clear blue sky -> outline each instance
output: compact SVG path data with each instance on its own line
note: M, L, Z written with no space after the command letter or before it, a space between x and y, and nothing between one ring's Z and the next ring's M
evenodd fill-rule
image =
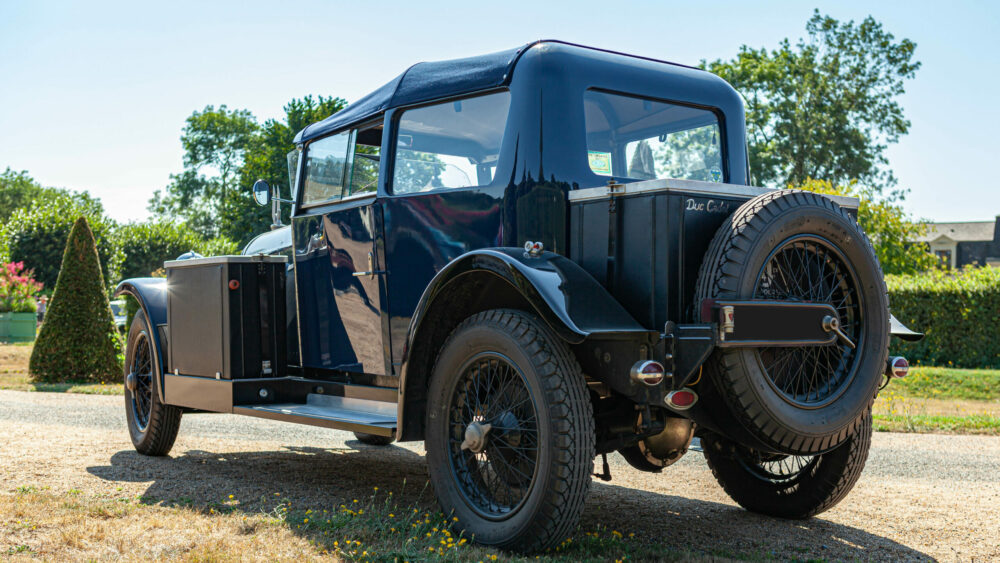
M842 20L859 20L871 14L897 36L917 42L916 58L924 63L901 101L912 124L911 133L889 149L890 164L903 186L912 190L905 206L913 215L940 221L990 219L1000 214L1000 187L994 167L1000 165L1000 58L1000 2L759 2L468 2L452 4L432 1L408 2L59 2L0 0L0 166L27 171L43 184L87 191L102 199L110 215L121 220L145 218L148 198L183 167L179 136L186 116L210 103L249 109L261 120L280 116L287 100L309 94L337 95L352 101L389 80L414 62L459 57L509 48L539 38L555 38L690 64L700 60L732 57L741 45L775 47L783 37L799 38L814 7Z

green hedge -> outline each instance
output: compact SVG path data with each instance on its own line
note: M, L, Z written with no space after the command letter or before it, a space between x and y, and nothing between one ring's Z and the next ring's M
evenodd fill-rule
M975 268L951 273L932 271L925 274L886 277L891 309L894 315L908 327L927 334L921 342L905 343L895 338L890 346L892 352L904 355L914 364L949 366L965 368L1000 368L1000 268Z
M123 256L120 271L120 278L147 277L163 267L163 262L176 259L179 255L193 250L205 256L239 253L239 250L234 242L222 237L207 241L183 224L160 221L120 225L116 232L116 239Z

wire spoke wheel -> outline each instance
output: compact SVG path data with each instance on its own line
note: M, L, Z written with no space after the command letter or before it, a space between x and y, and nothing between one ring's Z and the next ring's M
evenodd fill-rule
M765 481L776 484L783 484L793 482L801 476L809 474L819 461L819 456L805 456L765 454L740 448L743 450L737 453L737 460L746 470L750 474Z
M836 310L842 329L860 349L862 334L862 297L855 274L841 251L833 244L820 236L801 235L788 238L772 252L759 272L753 298L828 304ZM800 408L812 409L824 406L837 399L849 385L857 370L859 356L856 349L838 340L834 345L789 347L765 347L757 350L759 362L771 385L786 401Z
M148 336L145 332L141 332L135 342L135 347L129 367L129 373L135 378L135 387L131 394L132 409L131 410L136 427L141 431L145 431L149 424L152 405L153 381L153 366L152 353Z
M481 516L491 519L503 519L517 510L529 495L538 464L538 417L532 396L523 374L510 359L501 354L489 352L476 355L466 363L457 382L452 398L448 415L448 450L456 480L465 499Z

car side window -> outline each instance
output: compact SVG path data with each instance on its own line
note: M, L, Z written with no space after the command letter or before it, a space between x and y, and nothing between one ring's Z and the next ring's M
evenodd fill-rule
M640 180L669 178L719 182L724 182L719 121L717 115L709 110L637 97L615 94L589 89L584 95L585 121L587 137L587 156L590 170L597 175Z
M348 155L348 149L351 145L352 132L345 132L311 142L306 148L305 177L301 205L306 206L339 200L343 194L344 188L345 173L349 168Z
M462 188L488 185L492 182L498 161L510 103L510 95L507 91L416 108L403 112L399 121L393 168L392 190L394 194L414 193L446 188Z
M353 151L350 190L351 195L363 193L374 193L377 189L383 126L380 124L376 126L362 129L356 131Z

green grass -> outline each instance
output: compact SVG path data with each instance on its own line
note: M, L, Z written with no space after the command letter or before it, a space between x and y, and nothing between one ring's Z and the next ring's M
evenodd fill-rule
M879 431L910 432L924 433L939 432L975 434L1000 435L1000 417L985 415L951 416L939 415L875 414L874 419L874 430Z
M905 396L920 398L955 399L990 401L1000 400L1000 370L989 370L985 369L975 370L940 367L921 367L912 367L908 376L890 383L890 387Z
M123 395L124 386L119 383L102 383L98 384L85 382L47 383L37 383L31 382L27 374L21 373L0 373L0 389L23 391L103 395Z

